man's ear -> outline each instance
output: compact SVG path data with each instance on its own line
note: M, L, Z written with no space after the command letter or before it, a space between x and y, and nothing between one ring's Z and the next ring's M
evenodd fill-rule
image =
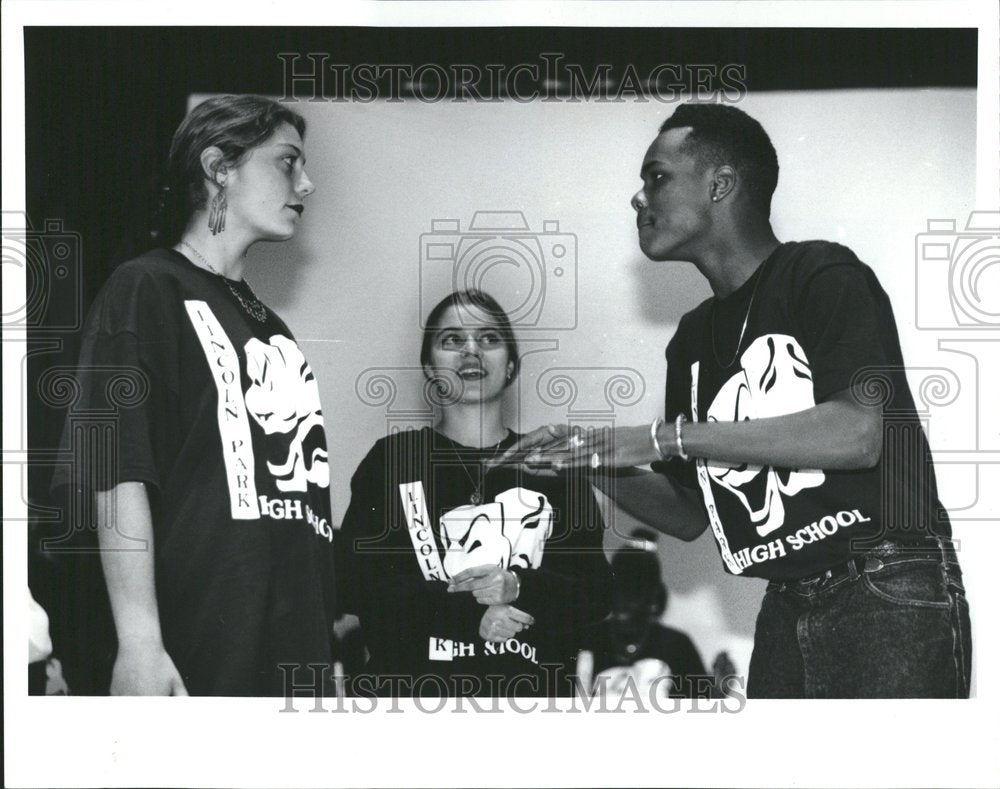
M735 189L737 182L737 174L734 168L730 165L722 165L715 170L710 187L710 195L713 202L718 202L723 200Z

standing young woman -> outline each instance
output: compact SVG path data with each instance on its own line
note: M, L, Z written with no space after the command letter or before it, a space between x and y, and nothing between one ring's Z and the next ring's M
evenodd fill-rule
M102 560L119 645L111 682L112 694L169 695L277 695L283 692L281 663L329 662L332 574L328 460L317 383L286 325L258 297L243 278L246 252L256 242L291 239L313 186L305 171L304 120L282 104L256 96L223 96L202 103L185 118L173 138L168 165L164 237L173 247L156 249L119 266L97 297L85 327L79 377L83 407L97 412L113 404L115 376L131 381L133 398L117 408L113 470L78 465L73 481L84 494L95 493Z
M502 424L502 396L518 372L518 349L508 317L493 298L476 290L450 294L428 315L420 357L432 396L441 406L437 427L395 434L376 442L352 478L352 499L342 528L351 571L346 608L358 614L370 658L366 671L374 688L355 682L355 692L385 695L456 695L517 696L570 694L582 626L603 618L609 610L609 569L602 547L604 523L589 484L583 475L535 476L507 466L486 472L484 464L513 444L519 437Z

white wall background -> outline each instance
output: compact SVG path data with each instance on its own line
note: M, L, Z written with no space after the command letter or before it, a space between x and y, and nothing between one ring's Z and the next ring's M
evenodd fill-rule
M349 501L349 479L358 462L390 423L413 421L404 411L421 408L419 370L389 372L400 391L391 405L371 406L356 391L357 380L371 381L370 367L417 368L421 320L420 241L435 219L459 219L463 232L476 210L522 211L533 231L552 219L577 240L577 296L554 285L545 293L551 316L577 312L576 329L522 335L528 351L509 424L523 430L566 417L566 407L545 406L538 394L556 367L611 368L573 373L581 386L573 408L609 412L603 385L613 370L625 369L639 387L613 414L620 424L647 422L661 412L665 371L663 351L681 315L711 293L689 263L651 263L639 252L629 198L639 186L638 172L644 150L674 106L653 102L612 104L408 103L299 103L294 107L307 118L307 169L317 186L294 241L252 249L247 278L297 333L320 383L331 454L333 513L340 518ZM915 265L915 238L932 218L953 218L963 227L975 194L975 91L954 89L764 93L747 98L740 106L761 121L778 150L781 174L772 214L780 240L823 238L849 244L877 273L893 301L909 366L949 366L962 386L953 402L929 410L929 433L934 449L968 449L968 417L977 412L975 360L937 349L942 332L919 331L914 324L915 282L923 270ZM664 538L659 547L672 600L664 621L689 631L707 663L724 648L745 672L763 582L725 576L710 534L689 545ZM939 466L944 503L967 518L976 518L990 480L976 478L972 466ZM611 548L636 525L621 514L606 542ZM965 564L973 604L979 578L988 578L989 569ZM486 280L486 286L510 309L524 300ZM958 522L955 533L974 542L974 534ZM431 295L434 302L448 291L440 287Z

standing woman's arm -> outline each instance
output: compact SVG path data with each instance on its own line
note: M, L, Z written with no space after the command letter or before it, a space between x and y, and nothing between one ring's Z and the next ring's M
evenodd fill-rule
M112 489L96 493L100 548L103 567L118 639L118 649L111 681L111 695L187 695L183 680L163 645L155 587L153 527L148 497L143 482L123 482ZM136 541L145 541L145 549L135 550Z

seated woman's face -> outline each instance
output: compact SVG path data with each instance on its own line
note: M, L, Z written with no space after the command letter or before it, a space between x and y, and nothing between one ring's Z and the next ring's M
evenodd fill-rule
M445 379L447 388L455 394L447 399L451 402L486 402L501 397L513 367L503 335L489 315L469 304L449 307L442 316L432 344L430 357L433 376Z

